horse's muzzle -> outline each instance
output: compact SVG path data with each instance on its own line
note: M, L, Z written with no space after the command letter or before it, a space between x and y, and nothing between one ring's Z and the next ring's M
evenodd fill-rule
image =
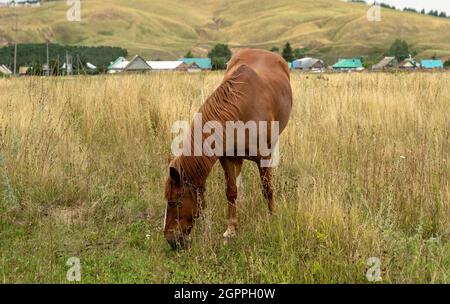
M165 237L172 249L175 250L179 248L182 249L187 249L189 245L189 237L182 234L179 234L172 233L168 234L165 234Z

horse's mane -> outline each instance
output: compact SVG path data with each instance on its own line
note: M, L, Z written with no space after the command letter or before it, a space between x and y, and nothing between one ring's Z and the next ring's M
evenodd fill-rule
M246 83L238 80L240 73L234 73L230 77L224 80L221 84L206 100L199 110L202 115L202 126L209 121L217 121L224 127L226 121L238 121L240 116L240 109L239 105L245 95L240 88L243 88L238 84L244 84ZM213 165L217 159L216 155L210 157L203 155L205 156L180 156L174 160L174 165L180 168L184 173L186 175L194 180L208 175ZM193 127L191 124L191 137L192 151L194 151L194 136ZM209 136L209 134L202 134L202 144L205 138Z

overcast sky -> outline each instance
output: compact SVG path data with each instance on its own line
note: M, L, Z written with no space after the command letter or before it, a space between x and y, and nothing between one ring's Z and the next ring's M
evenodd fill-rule
M450 0L379 0L376 2L381 2L392 5L396 6L398 8L410 7L418 9L422 9L425 8L427 12L432 9L435 10L441 11L445 11L450 14ZM365 1L368 2L373 2L371 1Z

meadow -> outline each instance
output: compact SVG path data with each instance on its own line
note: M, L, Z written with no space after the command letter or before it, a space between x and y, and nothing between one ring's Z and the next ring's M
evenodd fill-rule
M450 283L450 73L376 73L316 75L292 74L294 106L290 123L280 139L281 163L275 170L274 182L278 213L270 217L261 192L255 164L245 163L243 170L244 191L238 206L239 235L227 245L222 244L222 234L226 229L227 208L223 172L217 163L207 182L205 218L195 225L191 249L173 252L162 235L164 209L163 187L173 136L169 130L175 120L190 120L198 107L220 82L223 74L213 72L197 74L158 73L143 75L125 75L59 78L40 78L0 79L0 283L66 283L67 260L74 256L81 260L81 283L368 283L366 261L372 257L380 258L382 283Z

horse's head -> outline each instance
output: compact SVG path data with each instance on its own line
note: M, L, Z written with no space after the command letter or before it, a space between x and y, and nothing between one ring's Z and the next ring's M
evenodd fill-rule
M194 186L189 178L185 177L180 167L176 167L172 162L169 166L169 175L166 179L165 184L165 197L167 201L166 213L164 223L164 236L174 250L179 246L184 248L188 245L189 239L189 235L193 226L195 219L199 216L202 205L203 189L198 187Z

